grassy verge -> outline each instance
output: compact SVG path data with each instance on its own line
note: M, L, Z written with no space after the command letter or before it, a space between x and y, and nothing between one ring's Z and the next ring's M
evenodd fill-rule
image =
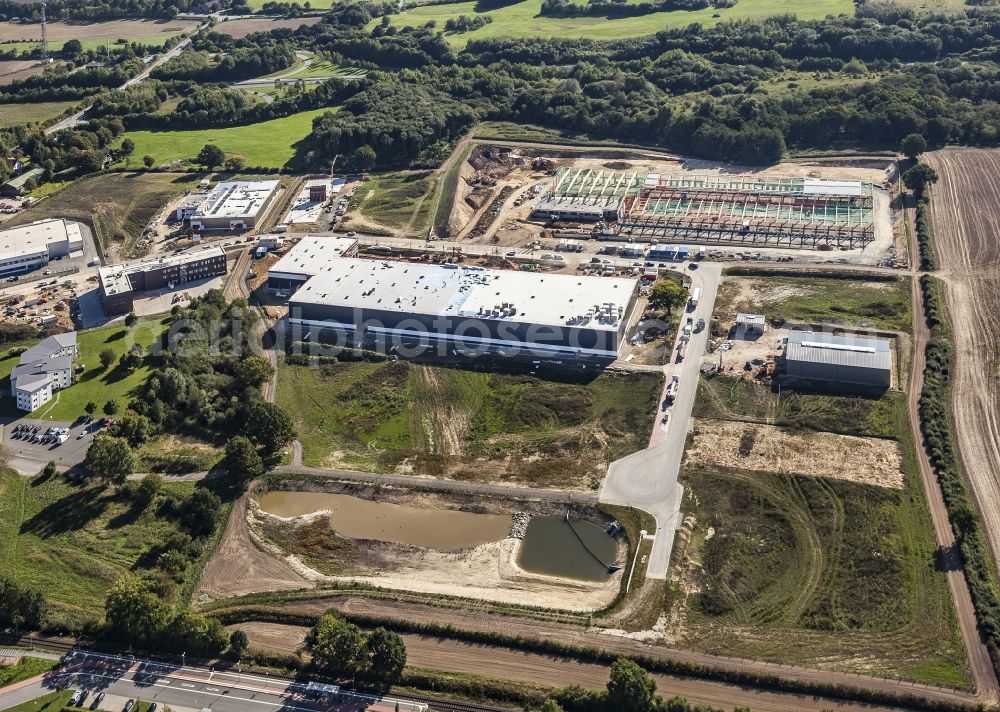
M437 234L443 236L447 234L448 220L456 195L461 170L475 146L470 143L463 150L442 178L440 182L440 189L437 193L433 219L433 227Z
M55 627L75 628L100 616L107 588L122 574L132 569L144 554L177 530L173 521L158 515L155 506L138 513L111 488L89 483L73 484L60 477L28 479L8 470L0 474L0 569L21 583L44 591L54 611ZM163 493L184 496L194 491L194 482L165 483Z
M716 375L700 379L693 413L696 418L734 420L776 425L792 428L832 432L849 435L891 438L896 436L899 413L906 410L905 397L902 393L889 392L878 398L868 397L802 393L786 389L780 393L759 383L724 375Z
M733 320L737 312L762 313L769 319L815 323L832 321L851 325L908 332L912 325L912 319L909 280L897 279L890 281L812 277L788 277L775 274L763 279L748 277L735 277L724 281L715 315L716 319Z
M335 363L316 367L279 365L277 401L290 412L304 448L304 464L317 466L338 464L355 469L390 472L402 467L411 472L471 480L509 480L544 486L598 486L609 462L646 446L661 385L659 374L604 374L588 383L561 383L532 377L417 365L402 361L381 363Z
M72 421L85 412L84 407L88 401L93 401L100 406L108 400L117 399L123 411L133 392L147 380L155 365L154 357L147 355L141 367L129 375L117 367L117 359L134 345L140 346L144 351L158 339L169 324L166 320L143 320L130 330L121 325L100 328L77 333L80 357L77 363L84 365L84 370L77 374L75 384L58 392L53 400L32 413L30 417ZM99 357L100 352L108 347L115 352L116 363L107 369L102 368ZM10 370L18 359L8 356L0 361L4 379L9 376ZM0 391L9 394L9 382L0 380ZM2 401L12 401L10 395L4 395Z
M396 230L401 230L408 234L425 237L430 226L428 212L434 208L433 203L437 180L432 171L422 172L392 173L374 177L360 189L364 196L359 205L359 210L367 219Z
M69 701L72 695L72 691L54 692L48 693L36 699L8 708L7 712L60 712Z
M58 661L26 656L20 659L18 663L0 668L0 689L47 672L58 665Z
M158 166L176 163L190 164L204 145L210 143L218 145L227 155L239 154L246 158L248 167L281 168L290 162L296 153L296 145L311 132L313 119L336 108L323 108L249 125L214 129L163 131L130 131L125 135L136 143L135 156L152 155Z

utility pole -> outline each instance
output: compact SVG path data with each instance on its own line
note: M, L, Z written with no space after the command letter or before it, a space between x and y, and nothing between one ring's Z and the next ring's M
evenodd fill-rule
M47 27L46 16L46 3L42 1L41 10L41 55L43 64L48 63L49 58L48 53Z

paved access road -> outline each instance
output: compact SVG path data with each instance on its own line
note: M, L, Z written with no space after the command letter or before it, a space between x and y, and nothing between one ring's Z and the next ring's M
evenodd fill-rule
M680 511L683 489L677 480L699 379L702 359L706 350L711 317L721 276L721 265L712 263L698 263L698 268L687 271L692 279L692 289L700 287L702 292L698 305L681 316L682 324L689 316L695 324L700 317L705 320L706 327L692 333L680 364L673 358L662 370L666 378L659 403L664 403L667 388L675 375L680 377L676 398L667 411L669 418L666 424L661 422L662 414L658 412L648 448L611 463L599 495L601 502L634 506L655 516L657 527L652 550L647 566L647 578L666 579L675 532L680 523ZM679 333L672 353L676 356L680 338Z
M85 689L89 691L88 704L102 691L105 695L101 709L120 709L128 699L140 699L170 706L175 712L197 711L206 708L219 712L236 712L282 710L288 712L353 712L363 710L375 712L425 712L427 705L398 698L381 698L358 693L342 692L336 699L324 700L305 692L303 685L240 672L214 672L203 668L183 667L121 657L78 651L69 657L64 668L16 690L0 693L0 711L45 694L60 685L63 689Z

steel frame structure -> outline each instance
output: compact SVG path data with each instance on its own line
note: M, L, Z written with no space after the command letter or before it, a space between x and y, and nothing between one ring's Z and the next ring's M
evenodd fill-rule
M621 233L640 239L694 239L778 247L799 247L824 243L840 246L856 247L874 241L873 198L871 191L862 196L807 194L792 192L751 192L713 187L660 186L642 191L637 197L625 197L619 227Z

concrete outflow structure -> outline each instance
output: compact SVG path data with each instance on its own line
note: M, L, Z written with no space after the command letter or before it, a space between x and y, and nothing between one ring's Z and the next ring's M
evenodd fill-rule
M54 257L66 257L85 248L80 224L62 219L48 219L34 222L0 232L0 276L21 273L44 266Z
M268 181L235 181L219 183L196 208L189 213L190 227L194 230L206 231L217 230L245 230L254 228L277 192L280 184L276 179Z
M891 385L892 361L890 342L884 339L843 337L820 333L796 331L789 334L784 356L786 376L804 380L886 388Z
M102 267L98 270L100 297L107 315L125 314L133 311L135 292L172 288L177 285L221 275L227 273L227 258L223 247L213 246L194 253L174 255L118 265Z
M78 356L76 333L70 332L51 336L21 354L19 365L15 366L10 374L11 394L15 399L18 409L29 412L35 410L51 400L54 391L71 385L73 378L73 362Z

